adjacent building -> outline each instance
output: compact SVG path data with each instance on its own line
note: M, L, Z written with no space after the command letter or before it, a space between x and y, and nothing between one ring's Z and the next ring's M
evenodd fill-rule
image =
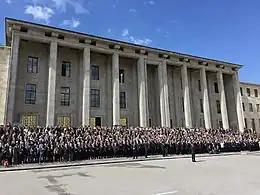
M260 89L258 85L239 83L238 74L241 65L153 48L104 38L13 19L6 18L6 46L0 48L0 65L1 71L0 75L1 87L0 117L1 123L11 122L19 124L52 126L59 125L113 125L144 126L176 126L218 128L244 130L244 127L259 129L260 116L258 112L260 97L253 97ZM247 88L250 88L250 97L246 98ZM251 110L250 103L252 104L253 112Z

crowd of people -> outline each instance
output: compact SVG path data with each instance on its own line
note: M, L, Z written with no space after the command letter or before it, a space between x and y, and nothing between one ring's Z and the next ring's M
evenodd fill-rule
M153 155L161 155L165 156L174 154L178 155L189 154L191 151L191 145L195 147L196 153L208 153L231 152L246 150L259 150L259 136L255 131L247 130L243 133L231 130L213 129L207 130L202 128L198 129L180 128L169 128L153 127L149 128L129 127L129 128L117 126L118 127L91 127L71 128L57 127L53 128L37 127L32 128L28 127L13 127L10 124L0 127L0 162L5 162L11 165L30 163L58 162L65 161L73 161L102 158L121 157L128 157L137 158L141 156L147 157Z

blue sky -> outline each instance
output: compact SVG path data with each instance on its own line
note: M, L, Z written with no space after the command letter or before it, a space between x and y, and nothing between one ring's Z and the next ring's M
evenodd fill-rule
M4 29L4 18L8 17L45 24L106 37L166 49L184 53L236 63L245 65L240 72L240 80L247 82L260 83L260 62L258 58L260 57L260 0L184 0L150 0L0 0L0 6L1 10L0 15L0 44L5 44Z

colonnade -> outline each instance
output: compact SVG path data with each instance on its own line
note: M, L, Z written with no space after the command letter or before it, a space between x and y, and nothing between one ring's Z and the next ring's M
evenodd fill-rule
M147 75L147 68L146 57L140 54L137 63L137 71L139 118L139 125L142 127L148 127L148 98ZM54 39L50 44L48 86L47 109L46 126L55 126L55 103L56 81L57 57L57 53L58 43ZM161 126L171 127L170 126L169 91L167 79L167 63L166 59L163 59L158 65L158 78L159 82L160 112ZM83 50L83 81L82 120L82 125L90 125L90 83L91 75L90 52L90 48L86 46ZM116 49L112 55L112 103L113 125L120 125L120 97L119 74L119 53ZM188 78L188 68L186 64L181 64L181 76L183 88L184 109L185 123L185 127L192 127L191 102L190 92ZM200 78L201 82L205 125L206 128L212 128L212 121L210 111L210 107L207 82L206 74L206 70L204 66L200 66ZM12 52L12 62L11 79L9 89L9 97L8 101L12 104L14 104L15 86L16 77L15 69L17 69L18 63L19 37L13 39ZM224 129L229 129L229 124L225 88L223 78L223 74L220 68L217 73L217 77L220 94L221 111L221 115ZM239 91L239 82L237 72L233 76L234 94L236 105L236 109L238 120L238 126L240 131L244 130L243 114L241 102L241 97ZM13 119L12 112L8 112L8 120ZM9 110L14 108L9 108Z

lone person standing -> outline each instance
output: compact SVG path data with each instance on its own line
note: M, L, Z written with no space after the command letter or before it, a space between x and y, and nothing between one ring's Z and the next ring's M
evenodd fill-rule
M195 151L196 153L195 149L196 150L194 142L193 144L192 142L191 147L192 161L192 162L196 162L195 155Z

